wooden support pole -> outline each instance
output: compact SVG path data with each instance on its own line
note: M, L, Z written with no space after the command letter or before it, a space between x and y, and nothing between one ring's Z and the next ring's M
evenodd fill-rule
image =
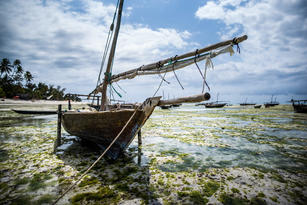
M57 114L58 112L57 128L57 137L54 144L54 153L56 153L57 147L61 145L61 128L62 112L62 105L60 105L62 104L58 105L58 109Z
M69 99L68 102L68 110L71 110L71 99Z
M141 165L141 161L142 149L141 147L142 145L141 130L141 128L138 133L138 165Z
M141 131L142 130L139 130L138 135L138 146L140 147L142 144Z

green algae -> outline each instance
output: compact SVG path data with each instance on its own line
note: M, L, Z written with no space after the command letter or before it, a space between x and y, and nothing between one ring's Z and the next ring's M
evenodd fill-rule
M200 182L200 184L202 187L204 195L208 197L212 196L220 187L220 184L218 182L211 180L206 181L204 182L205 181Z
M95 177L90 177L88 178L83 178L83 180L77 185L80 187L91 186L99 183L99 180Z
M239 189L232 187L231 190L233 193L240 193Z
M31 205L34 203L30 200L32 200L32 197L28 195L21 195L11 200L11 204L14 205Z
M35 191L46 186L47 185L43 182L45 181L52 178L51 176L45 173L35 173L31 180L30 181L29 186L29 190L31 191Z
M142 147L149 162L142 168L133 163L131 158L120 160L114 164L102 161L91 171L91 175L85 178L82 186L76 186L74 194L79 197L74 198L76 204L89 204L102 203L103 199L99 198L103 194L99 193L99 187L108 187L116 193L112 196L106 195L102 198L111 203L116 203L127 200L140 199L140 203L150 203L158 198L170 204L205 204L215 198L222 198L219 193L226 191L224 198L225 203L267 204L277 192L283 196L289 196L290 203L302 204L305 185L303 172L294 167L293 175L284 168L287 172L271 173L271 169L264 166L254 166L252 159L265 160L279 153L286 159L291 159L292 162L306 164L301 153L304 151L304 139L299 139L294 135L290 138L284 133L294 130L306 131L306 124L303 119L278 109L258 112L252 109L240 110L226 110L220 111L210 111L211 113L192 111L153 112L153 116L162 114L165 120L161 121L161 118L151 118L142 129L144 143ZM7 134L14 133L16 142L4 144L0 143L0 150L4 150L4 159L1 163L1 178L10 177L3 170L12 173L11 182L5 185L0 184L1 194L8 197L6 202L16 201L17 197L11 197L9 192L25 198L27 204L33 204L40 199L52 201L52 196L36 195L36 191L30 192L28 198L20 193L27 193L30 186L31 178L37 169L42 169L40 178L43 185L37 189L41 192L48 188L61 192L74 182L87 167L96 160L99 154L76 146L76 150L67 150L60 158L52 155L52 145L56 131L56 120L34 126L27 126L4 128L0 133ZM147 140L156 136L180 142L176 148L165 146L159 150L160 142ZM187 145L196 147L201 146L203 150L213 150L214 152L196 154L183 148ZM255 182L248 181L240 187L233 184L243 182L245 173ZM57 175L58 185L43 176L49 176ZM275 152L271 152L257 148L253 148L264 144ZM237 158L227 160L227 156L231 156L243 150L245 151ZM244 143L238 146L245 146L246 150L235 147L234 144L241 139ZM215 153L222 151L225 157L217 160ZM137 150L133 147L127 151L133 156ZM252 187L258 187L266 193L265 197L257 190ZM251 163L241 164L235 162L243 159ZM253 191L258 193L256 197L248 193ZM236 187L240 192L233 192L232 187ZM183 192L181 200L177 191ZM252 169L239 169L246 166ZM82 195L86 189L88 195ZM287 194L283 191L276 190L289 190ZM271 166L277 163L270 161ZM18 193L15 189L17 183L18 187ZM288 152L295 149L295 153ZM298 189L297 193L292 189ZM268 184L263 184L268 180ZM270 190L268 194L265 190ZM288 117L291 121L287 121Z
M246 199L238 197L236 197L229 195L224 192L225 193L220 194L219 198L218 199L222 204L227 205L245 205L249 204L249 201Z
M108 187L102 187L96 192L89 192L78 194L72 197L71 200L72 204L76 205L79 204L83 204L84 202L85 201L97 203L102 204L115 204L120 200L120 196L113 190Z
M36 205L46 204L50 204L54 201L56 197L52 195L48 194L46 194L42 196L37 200L33 202L34 205L38 204Z
M192 191L190 194L190 200L195 204L206 204L209 200L200 193L202 192L196 191Z

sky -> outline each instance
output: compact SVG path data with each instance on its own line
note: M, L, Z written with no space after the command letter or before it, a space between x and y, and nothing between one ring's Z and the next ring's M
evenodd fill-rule
M221 55L213 59L214 68L207 71L207 79L210 89L212 100L216 100L218 94L219 99L233 103L248 102L263 103L271 100L271 96L281 103L287 103L291 98L307 100L307 0L217 0L125 0L124 9L119 37L113 67L113 74L136 68L142 65L153 63L162 59L192 51L222 41L243 35L248 35L248 39L240 44L240 52L231 57L227 54ZM20 59L24 69L30 71L35 77L35 82L44 82L50 85L59 85L71 93L88 94L95 88L100 68L104 48L110 25L112 21L117 0L10 0L0 2L0 58L8 58L12 62L16 59ZM195 64L175 72L184 88L181 88L173 73L168 73L165 78L168 83L164 82L159 90L157 95L164 95L164 99L200 94L202 90L202 79ZM117 99L132 102L140 102L153 95L158 88L161 80L160 76L139 76L131 80L120 81L113 86L122 96L122 98L114 94ZM205 67L205 62L199 62L199 66L202 71Z

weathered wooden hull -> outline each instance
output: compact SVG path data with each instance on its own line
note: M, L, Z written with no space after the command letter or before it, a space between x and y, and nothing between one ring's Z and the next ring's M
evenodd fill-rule
M50 110L18 110L12 109L12 111L13 111L20 114L35 114L48 115L57 114L57 112L55 109L54 111Z
M65 130L70 134L95 143L104 150L106 149L121 131L135 111L135 109L124 109L120 110L109 111L81 112L67 112L62 115L62 123ZM156 98L150 98L145 101L142 105L136 112L134 116L123 131L117 140L108 151L106 154L113 159L117 159L122 152L127 148L134 138L137 133L152 113L154 109L158 103L160 97Z
M265 108L267 108L279 105L279 103L268 103L264 104Z
M256 103L241 103L240 106L247 106L256 105Z
M296 112L301 113L307 113L307 105L304 104L298 105L293 104L293 107Z
M225 106L227 104L225 103L215 104L207 103L205 104L204 104L206 108L221 108Z

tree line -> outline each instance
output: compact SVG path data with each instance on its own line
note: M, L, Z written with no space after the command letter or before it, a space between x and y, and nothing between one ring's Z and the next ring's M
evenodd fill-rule
M11 98L17 96L21 99L37 99L60 100L67 100L69 96L65 95L65 88L61 88L61 86L48 85L42 82L35 84L33 81L34 78L30 71L25 71L22 66L21 61L17 58L12 64L8 58L3 58L1 62L0 69L0 97ZM74 95L72 100L80 101L80 98Z

